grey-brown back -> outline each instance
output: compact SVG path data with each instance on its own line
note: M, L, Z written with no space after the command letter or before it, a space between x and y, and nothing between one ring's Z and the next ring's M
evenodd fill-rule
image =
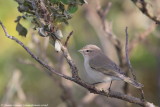
M101 52L101 53L89 60L89 64L91 67L92 68L105 74L113 76L116 76L117 73L123 74L124 76L124 71L123 73L118 65L117 65L112 61L104 54Z

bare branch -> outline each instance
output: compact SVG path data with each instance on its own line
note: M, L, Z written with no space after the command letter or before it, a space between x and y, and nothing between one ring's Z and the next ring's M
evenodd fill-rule
M146 0L131 0L139 9L140 11L153 21L157 24L160 24L160 20L158 20L158 17L151 14L147 8L147 4L148 5L145 1Z
M98 14L101 19L101 20L103 27L104 31L106 31L105 18L111 7L112 3L110 1L108 4L108 2L104 5L104 9L102 8L101 8L98 10L97 11Z
M146 101L143 101L139 98L138 98L131 96L120 93L119 92L111 91L108 93L108 91L100 90L97 89L92 85L87 84L80 79L78 75L78 70L76 66L71 58L69 53L68 52L67 47L66 49L63 45L62 50L63 54L69 64L72 71L72 77L67 76L56 71L52 67L48 65L44 62L41 60L30 51L23 43L16 38L8 34L3 24L0 21L0 24L2 27L5 33L6 37L7 37L12 40L19 44L21 46L25 49L27 53L29 53L32 57L33 58L44 67L49 70L48 71L48 72L46 71L48 75L53 76L53 74L55 74L66 79L74 82L87 89L92 93L101 95L113 98L115 98L130 102L130 103L134 103L144 107L150 107L152 106L147 106L149 105L153 105L152 107L154 107L154 105L153 104Z

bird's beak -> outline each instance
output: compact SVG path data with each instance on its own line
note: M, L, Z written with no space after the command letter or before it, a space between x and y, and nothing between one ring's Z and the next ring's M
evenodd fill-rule
M79 50L77 51L81 53L84 51L81 49Z

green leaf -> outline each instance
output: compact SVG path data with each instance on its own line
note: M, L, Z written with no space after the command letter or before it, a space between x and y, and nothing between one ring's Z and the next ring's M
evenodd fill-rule
M20 35L26 37L27 33L27 29L24 27L19 23L17 23L16 30L19 34Z
M76 5L72 5L71 3L68 7L68 10L66 10L70 13L74 13L78 10L78 6Z

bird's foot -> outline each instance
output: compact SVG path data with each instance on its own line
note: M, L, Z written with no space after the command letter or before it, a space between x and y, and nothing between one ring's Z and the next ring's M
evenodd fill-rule
M108 91L107 96L108 98L111 91L111 89L109 87Z
M109 97L110 93L109 95L109 90L106 90L102 88L103 89L99 89L104 93L106 93L106 96Z

